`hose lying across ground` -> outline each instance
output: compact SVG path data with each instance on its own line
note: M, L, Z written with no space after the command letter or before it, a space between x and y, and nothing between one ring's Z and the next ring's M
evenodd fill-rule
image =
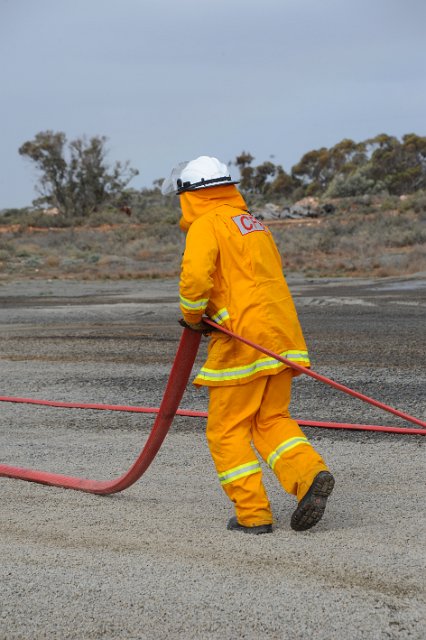
M341 391L393 414L410 422L426 427L426 422L391 407L387 405L347 387L309 369L293 362L253 342L242 337L223 327L221 327L207 318L205 322L209 325L238 340L279 361L284 363L300 372L305 374L331 386Z
M54 407L137 412L157 414L154 424L146 443L137 459L127 472L117 479L108 481L99 481L4 465L0 465L0 476L24 480L97 494L106 495L122 491L136 482L147 469L155 457L167 433L176 414L194 417L207 417L206 412L183 410L178 408L188 382L199 346L201 334L188 329L184 329L160 407L156 408L98 404L86 404L1 396L0 401L5 402L27 403ZM308 421L297 421L303 426L309 426L391 432L395 433L417 435L426 435L426 422L395 409L346 387L300 365L294 363L221 327L206 318L207 323L219 330L254 347L258 350L318 380L415 424L421 425L422 429L390 427L375 425L362 425L339 423Z

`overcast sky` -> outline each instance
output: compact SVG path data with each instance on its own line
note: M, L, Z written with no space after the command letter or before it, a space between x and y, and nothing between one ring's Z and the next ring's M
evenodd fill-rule
M174 163L203 155L215 155L227 163L244 149L255 156L255 165L271 158L288 171L306 151L324 146L330 147L346 137L359 141L383 132L398 136L411 132L426 136L426 0L129 0L0 0L0 208L27 206L35 196L36 173L30 162L19 156L18 147L42 130L64 131L69 139L80 136L107 135L110 161L127 160L141 172L130 184L136 188L151 186L153 180L168 175Z

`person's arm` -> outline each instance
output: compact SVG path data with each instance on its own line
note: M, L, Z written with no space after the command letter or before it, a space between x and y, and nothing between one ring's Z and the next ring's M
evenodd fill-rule
M208 303L213 283L213 274L216 268L218 249L214 227L212 219L201 218L192 224L187 234L185 251L183 256L180 280L180 307L183 314L183 318L186 323L193 325L200 323Z

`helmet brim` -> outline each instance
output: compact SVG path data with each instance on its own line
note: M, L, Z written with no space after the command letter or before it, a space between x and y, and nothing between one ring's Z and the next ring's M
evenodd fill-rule
M178 179L177 184L178 189L176 190L177 195L188 191L192 191L218 186L227 186L234 185L240 182L232 180L231 176L222 176L224 177L215 178L207 180L202 179L201 181L195 183L183 182Z

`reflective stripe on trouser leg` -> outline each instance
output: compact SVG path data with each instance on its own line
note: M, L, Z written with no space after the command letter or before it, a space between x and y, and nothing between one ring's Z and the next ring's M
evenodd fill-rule
M293 437L289 438L283 442L273 451L269 455L266 461L273 471L275 466L281 456L298 446L304 444L311 445L306 437Z
M217 474L222 485L225 485L245 477L261 471L260 465L257 459L248 463L240 465L234 468L228 470Z
M295 495L300 501L308 490L315 476L321 471L328 469L323 459L309 442L296 421L291 418L288 407L291 399L291 387L293 375L291 369L286 369L277 375L268 377L259 411L256 416L253 428L253 443L260 454L273 470L284 489L289 493Z
M227 387L209 387L210 400L209 405L209 413L206 433L209 446L222 486L229 499L234 503L238 522L245 526L254 526L262 524L268 524L272 522L272 515L268 499L263 485L261 468L251 446L252 435L251 430L254 414L258 409L262 393L257 394L257 399L251 393L249 403L243 389L252 384Z

